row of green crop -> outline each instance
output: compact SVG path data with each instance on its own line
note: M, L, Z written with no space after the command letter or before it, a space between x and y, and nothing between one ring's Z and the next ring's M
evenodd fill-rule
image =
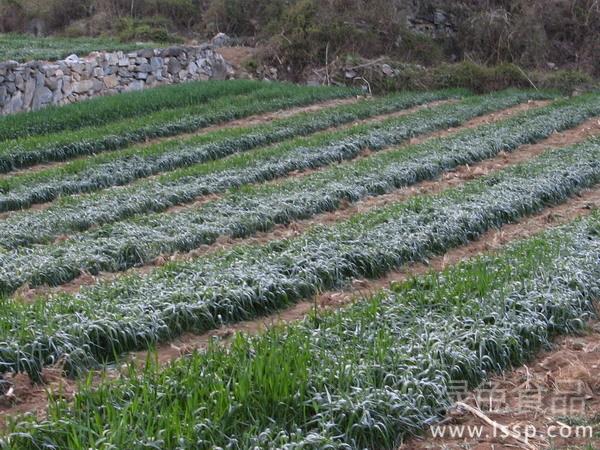
M278 146L258 150L248 154L239 154L219 162L186 167L157 178L122 189L115 189L95 195L69 199L43 211L28 211L13 215L0 223L0 246L7 248L50 242L58 236L121 220L133 215L162 211L174 205L193 201L203 195L223 192L228 189L281 177L295 171L311 169L354 158L368 147L374 150L401 143L413 136L448 127L449 123L458 123L495 108L501 108L523 99L522 95L510 93L472 98L455 104L436 107L379 123L360 125L348 129L325 132L306 138L293 139ZM558 128L564 128L578 123L592 112L585 101L563 103L532 113L525 117L546 116L549 123ZM381 99L374 103L345 107L356 117L356 112L375 111L412 100L412 95ZM101 179L114 181L119 177L111 170L102 170ZM327 117L339 117L335 111L330 111ZM72 183L64 180L64 184L73 187ZM40 195L30 191L27 198L33 195ZM546 132L549 126L543 125Z
M172 86L165 86L138 92L125 93L121 95L96 98L88 101L64 106L54 106L39 111L19 113L0 117L0 141L47 134L67 130L74 130L85 127L102 125L119 120L147 115L165 109L174 109L199 105L216 98L245 94L271 87L279 90L279 85L247 80L229 81L193 82ZM295 90L291 85L285 85L285 89Z
M0 117L0 141L46 134L66 130L73 130L88 126L97 126L121 119L129 118L148 114L165 108L176 108L201 104L218 97L245 94L263 88L264 84L254 81L243 80L231 83L222 81L212 82L199 82L187 83L175 86L166 86L140 92L125 93L119 96L100 97L89 101L65 106L54 106L39 111L19 113Z
M430 273L395 286L353 306L253 337L237 335L229 349L216 345L203 352L179 359L165 368L150 361L143 370L132 367L120 379L82 387L72 403L61 399L51 404L47 419L17 421L0 444L4 449L131 449L154 448L201 449L395 449L402 439L435 422L452 402L452 386L465 383L472 388L492 373L520 364L549 342L554 333L580 331L600 292L600 213L589 218L515 244L496 254L482 256L437 273ZM357 243L358 253L365 245Z
M0 210L24 209L34 203L47 202L61 196L94 191L113 186L126 184L140 178L192 164L219 158L298 136L382 114L390 113L432 101L450 98L460 94L454 91L437 91L425 93L403 93L347 105L328 108L315 114L302 113L286 119L281 119L268 124L255 127L233 127L178 141L137 147L107 155L72 162L64 167L51 168L34 174L24 174L5 179L5 194L0 197Z
M353 94L352 90L273 84L268 84L245 94L217 97L209 102L182 108L161 110L151 115L128 119L99 128L86 128L57 135L42 135L20 140L6 141L0 145L0 172L8 172L14 169L51 161L63 161L79 156L119 149L133 143L155 138L172 136L188 132L194 132L203 127L252 115L294 106L301 106L324 100L349 96Z
M73 53L82 56L99 51L114 52L118 51L129 52L140 49L159 48L164 47L168 43L147 41L130 43L125 43L114 37L89 37L35 36L29 34L7 33L0 33L0 61L15 60L25 62L37 60L54 61L65 58Z
M6 299L0 312L0 367L4 370L26 371L33 377L37 377L43 365L60 361L68 371L75 371L128 350L144 348L189 330L200 332L227 322L242 320L276 309L358 277L377 277L402 264L438 254L475 238L484 232L563 201L600 181L600 143L596 140L547 153L533 160L434 196L419 197L356 217L332 227L319 227L294 239L273 242L260 246L243 246L186 262L172 263L145 276L131 275L84 289L75 295L62 294L28 303L13 299Z
M467 131L420 145L378 154L299 179L294 179L278 184L262 186L245 186L226 195L222 199L180 212L143 215L74 235L61 243L13 249L0 255L0 287L4 293L11 293L25 283L59 285L71 280L83 272L96 273L101 271L118 272L139 264L147 263L159 256L188 251L214 242L220 236L245 237L260 231L267 231L277 224L285 224L337 209L347 201L353 202L368 196L377 196L425 180L429 180L460 165L471 164L496 155L501 151L511 151L523 144L535 142L546 137L555 130L581 122L592 110L600 114L600 104L591 96L587 102L579 101L576 106L548 108L543 114L530 113L502 122ZM39 224L31 227L20 237L21 241L39 236L39 240L61 233ZM91 211L81 210L84 220L75 214L77 223L94 223L97 219ZM378 136L380 143L385 142L383 133ZM102 209L106 217L111 211ZM56 212L59 221L64 215Z

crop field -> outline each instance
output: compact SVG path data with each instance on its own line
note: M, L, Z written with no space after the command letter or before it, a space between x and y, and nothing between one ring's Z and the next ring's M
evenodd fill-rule
M600 275L600 91L566 98L553 92L514 89L479 95L463 90L395 93L367 99L353 89L245 81L182 84L0 118L0 449L395 449L443 417L452 404L451 386L461 380L473 389L492 375L529 361L558 334L582 332L596 315ZM485 246L491 233L519 229L504 244ZM438 268L432 261L463 249L466 256ZM485 244L470 253L465 250L476 243ZM175 343L190 342L184 351Z
M34 38L33 36L13 33L5 34L0 33L0 61L15 60L21 62L35 60L56 60L64 58L74 53L81 57L95 51L130 51L144 48L162 46L166 45L151 42L129 43L123 43L116 39L106 38L93 38L89 37L81 38L51 37Z

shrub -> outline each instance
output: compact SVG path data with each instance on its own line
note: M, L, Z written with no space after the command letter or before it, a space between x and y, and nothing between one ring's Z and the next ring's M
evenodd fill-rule
M358 70L357 84L362 84L366 80L374 93L381 93L400 90L424 90L454 88L466 88L479 93L500 90L510 87L530 87L534 85L539 89L550 89L569 94L578 89L587 90L596 86L594 79L587 73L575 70L555 70L551 72L537 71L525 71L515 64L505 63L493 66L487 66L467 61L453 64L444 63L434 67L428 68L413 64L400 63L389 60L386 62L394 68L395 76L389 76L382 73L380 64L367 65L364 59L358 59L347 65L365 65L365 68ZM346 81L342 73L338 81Z
M535 78L539 79L539 83L543 88L555 89L566 93L570 93L579 88L586 88L592 85L594 82L593 78L588 74L584 72L576 70L559 70L551 72L542 72L537 74Z
M444 54L443 49L439 42L427 35L410 31L405 29L399 31L395 49L390 53L393 57L397 57L404 61L430 66L435 65L444 60Z
M143 20L126 17L121 19L118 23L117 28L119 39L126 42L136 40L162 42L175 42L182 39L179 39L169 33L169 27L172 27L170 20L161 16L155 16Z

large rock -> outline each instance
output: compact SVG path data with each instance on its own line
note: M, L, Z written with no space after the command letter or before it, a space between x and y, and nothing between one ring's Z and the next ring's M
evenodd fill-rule
M111 75L103 78L103 80L104 84L107 89L112 89L116 88L119 84L119 81L116 75Z
M212 68L212 73L210 74L210 78L216 80L224 80L228 78L231 74L231 67L226 64L224 60L222 58L216 59L212 63L211 70Z
M132 81L126 88L126 91L139 91L144 89L144 81L142 80Z
M0 86L0 106L4 106L8 101L9 100L8 93L6 86Z
M109 53L105 55L105 60L108 66L113 66L118 65L119 59L119 54L117 53Z
M73 88L72 79L68 77L63 77L62 90L63 96L65 97L69 97L73 92Z
M30 108L34 95L36 87L36 81L34 77L29 77L25 82L23 104L25 108Z
M93 87L92 89L93 93L101 93L105 88L104 82L99 79L92 79Z
M94 89L94 84L92 80L88 79L89 80L83 80L73 83L72 88L73 92L77 93L78 94L86 94Z
M394 69L389 65L387 64L382 64L381 66L381 70L383 74L389 77L391 77L395 75Z
M139 57L148 59L154 57L155 54L154 49L143 49L138 52L138 55Z
M232 44L232 39L226 34L221 32L214 36L211 41L211 44L216 48L222 47L229 46Z
M36 88L33 99L32 104L32 110L37 110L44 106L52 103L53 98L53 94L51 90L43 85Z
M153 57L150 60L151 71L156 71L162 69L164 62L163 58L159 57Z
M142 63L135 68L135 71L139 72L143 72L148 73L152 71L152 67L150 64L146 63Z
M195 62L191 61L187 68L189 74L193 76L194 75L198 72L198 67Z
M173 58L171 58L168 63L167 65L167 69L169 73L174 75L180 72L181 70L181 64L177 59Z
M58 89L59 83L59 82L62 83L62 77L58 77L54 76L55 77L47 78L45 80L45 84L50 90L54 91Z
M4 114L10 114L22 111L24 106L23 95L21 91L17 91L5 106L3 110Z
M15 76L15 84L18 90L23 91L24 91L25 87L25 81L22 73L16 73Z
M181 56L185 53L185 49L181 47L172 47L165 49L161 52L161 56L164 57L177 57Z
M83 74L85 71L86 67L84 63L76 62L69 64L70 69L74 72L78 74Z

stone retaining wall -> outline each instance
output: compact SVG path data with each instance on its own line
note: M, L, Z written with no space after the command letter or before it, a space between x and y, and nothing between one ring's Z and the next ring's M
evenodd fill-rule
M232 69L214 49L211 45L206 44L195 47L173 47L165 49L147 49L128 53L118 52L97 52L81 58L73 54L64 60L53 62L36 61L25 63L10 61L0 63L0 114L8 114L23 111L37 110L46 106L71 103L97 96L137 90L162 84L171 84L194 80L225 79L231 75Z

